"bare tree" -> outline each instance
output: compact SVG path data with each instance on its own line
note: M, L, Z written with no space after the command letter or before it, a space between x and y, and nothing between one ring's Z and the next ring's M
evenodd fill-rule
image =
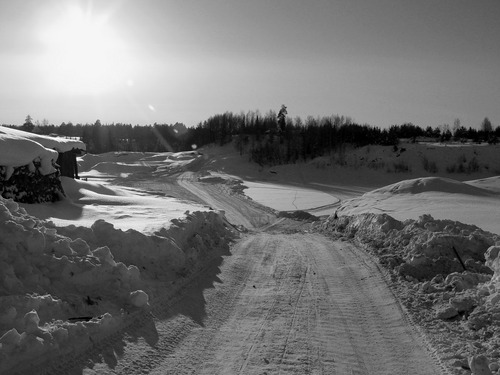
M491 122L488 118L489 117L485 117L483 121L482 120L481 128L483 131L488 133L493 131L492 123Z

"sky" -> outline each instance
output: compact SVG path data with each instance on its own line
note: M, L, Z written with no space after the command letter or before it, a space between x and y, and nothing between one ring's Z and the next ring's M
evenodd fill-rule
M103 123L151 124L181 122L191 127L217 113L279 110L284 103L290 117L342 115L349 116L358 123L381 127L410 122L423 127L454 123L458 117L464 126L478 127L486 116L496 126L500 125L500 3L496 0L233 0L98 0L0 0L0 124L21 125L28 114L36 121L58 125L62 122L93 123L98 119Z

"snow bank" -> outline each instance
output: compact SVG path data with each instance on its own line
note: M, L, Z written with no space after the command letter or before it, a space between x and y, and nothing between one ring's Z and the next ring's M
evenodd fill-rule
M32 370L41 363L69 353L81 352L118 330L137 313L147 310L149 298L144 289L146 279L172 280L190 272L208 258L219 255L226 250L231 233L221 215L214 212L188 214L185 219L175 221L170 227L150 236L131 230L125 232L104 221L98 221L90 228L72 226L61 228L28 215L25 210L13 201L0 198L0 373Z
M437 220L428 215L423 215L417 220L399 221L386 214L366 214L338 217L334 215L317 225L318 229L329 235L351 239L365 245L369 252L377 257L381 265L388 270L393 282L392 286L415 321L425 329L440 358L457 374L469 374L471 369L484 368L486 372L476 373L500 373L500 338L497 333L500 328L500 236L482 230L475 226L449 220Z
M482 230L478 227L450 220L435 220L429 215L423 215L417 220L411 220L399 221L386 214L377 214L370 213L354 216L331 216L320 225L322 230L331 233L339 233L343 235L369 245L376 250L382 261L396 269L399 274L420 280L428 280L440 274L445 275L455 272L461 272L465 270L473 272L487 272L484 264L486 250L500 240L499 236Z
M478 291L478 295L477 308L470 314L469 321L469 326L475 330L493 327L500 330L500 241L495 246L491 246L487 251L485 255L486 260L486 264L494 273L490 281L481 286Z
M452 194L464 194L480 196L492 194L486 190L470 185L466 183L447 178L437 177L425 177L423 178L419 178L401 181L391 185L377 189L365 194L365 195L382 194L417 194L434 191L435 192L440 192Z
M114 259L127 265L134 265L140 268L142 275L161 280L173 280L180 274L192 269L214 249L227 250L227 244L230 238L227 225L220 214L213 211L188 213L184 219L173 219L168 229L163 228L150 236L133 229L123 230L115 228L111 223L101 220L96 221L91 227L77 226L72 225L56 229L60 233L70 238L84 240L90 247L105 246L111 248Z

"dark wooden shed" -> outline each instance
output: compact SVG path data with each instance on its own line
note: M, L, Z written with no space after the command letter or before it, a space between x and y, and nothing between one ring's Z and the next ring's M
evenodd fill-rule
M64 176L72 178L79 179L78 172L77 156L83 155L83 150L73 148L72 150L64 152L60 152L58 157L57 162L60 168L60 172L61 176Z

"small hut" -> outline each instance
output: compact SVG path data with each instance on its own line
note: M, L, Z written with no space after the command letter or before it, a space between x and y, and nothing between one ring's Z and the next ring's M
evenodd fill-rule
M59 167L61 176L70 177L70 178L79 179L78 170L77 157L82 155L84 152L80 149L72 148L71 150L64 152L59 152L59 156L57 160L57 164Z

